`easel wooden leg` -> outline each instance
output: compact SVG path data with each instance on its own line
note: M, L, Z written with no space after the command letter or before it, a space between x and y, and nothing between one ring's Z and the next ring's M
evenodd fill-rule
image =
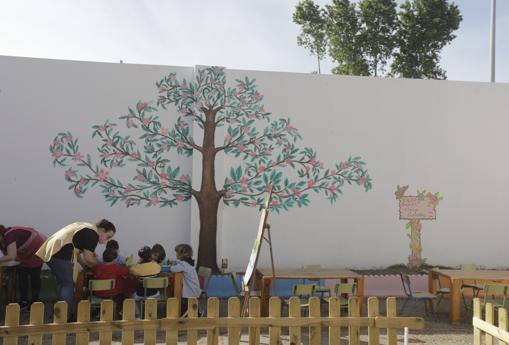
M270 290L272 283L273 278L271 277L263 277L262 282L261 300L262 304L262 316L268 316L268 309L270 297Z

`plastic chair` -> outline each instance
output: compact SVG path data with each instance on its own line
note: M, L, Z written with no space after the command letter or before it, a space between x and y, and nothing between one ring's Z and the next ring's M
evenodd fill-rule
M300 306L301 310L308 310L309 306L309 298L313 296L315 293L316 285L314 284L297 284L292 286L292 295L295 296L299 297L300 301ZM284 300L283 304L287 306L289 306L289 299L285 300Z
M434 294L427 292L413 292L411 288L410 279L408 274L400 273L400 277L402 282L404 291L406 298L402 307L399 312L400 316L402 314L406 306L408 301L411 300L415 302L416 305L418 301L423 301L426 316L428 315L427 304L428 303L432 314L436 319L436 315L434 311L433 305L433 301L437 296Z
M336 284L334 289L335 293L336 296L339 297L340 303L340 309L348 309L348 298L352 296L356 296L356 292L357 288L356 284L352 283L339 283L341 284ZM343 295L347 295L349 297L343 297L345 296Z
M505 308L507 291L509 287L506 285L492 284L488 284L483 286L484 292L484 297L480 304L485 308L486 303L492 303L494 308Z
M149 277L145 278L142 278L143 290L144 291L143 300L141 300L141 318L144 314L144 303L147 298L153 298L160 302L162 301L165 302L167 301L168 277ZM158 294L154 296L147 296L148 289L155 289L160 290ZM162 289L162 294L161 292Z
M315 289L315 293L320 293L321 298L323 299L325 293L327 293L330 298L331 294L331 289L322 285L321 284L322 279L316 278L318 279L312 279L308 278L303 280L303 284L305 284L306 280L316 285ZM321 265L315 264L311 265L305 265L303 266L303 270L319 270L321 269Z
M445 295L450 295L451 291L450 288L444 287L441 286L441 283L439 278L434 278L436 279L433 279L435 286L435 291L438 298L438 300L436 304L436 308L438 309L438 306Z
M479 284L478 285L474 279L474 284L469 284L463 283L461 286L461 294L464 306L466 310L470 310L469 309L464 293L464 289L472 289L473 298L474 297L478 297L479 293L484 289L484 285ZM478 267L474 264L461 264L460 266L460 270L467 271L476 271Z
M113 300L113 305L115 311L116 309L115 302L112 298L108 297L99 297L93 294L94 292L111 290L115 288L115 279L91 279L88 284L89 294L89 301L92 309L95 305L96 306L100 307L102 300Z

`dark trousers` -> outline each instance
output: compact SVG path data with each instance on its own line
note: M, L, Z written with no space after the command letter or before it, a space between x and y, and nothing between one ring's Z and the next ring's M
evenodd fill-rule
M34 302L39 301L39 296L41 288L41 267L30 268L24 267L17 267L19 285L20 297L20 301L30 302L28 301ZM29 285L30 283L31 299L28 298Z
M58 301L63 301L67 302L68 308L69 319L72 320L75 318L74 287L73 276L73 265L71 261L57 258L53 257L47 264L50 268L56 279L57 287L57 295Z
M188 298L183 298L181 299L180 312L180 316L184 315L187 312L188 308Z

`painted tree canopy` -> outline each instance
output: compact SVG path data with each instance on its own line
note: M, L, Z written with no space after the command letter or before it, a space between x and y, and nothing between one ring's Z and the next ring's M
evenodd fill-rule
M65 178L76 196L81 197L93 186L98 186L109 204L123 203L126 207L137 206L173 207L194 197L198 204L200 215L200 243L198 253L198 264L216 269L216 239L218 206L220 201L232 206L262 207L265 191L273 187L272 211L281 212L295 206L302 207L310 204L310 192L320 193L333 203L341 193L345 185L357 185L368 191L373 186L365 164L361 157L351 157L327 169L318 159L314 149L295 146L302 136L287 118L273 119L263 104L263 96L258 90L254 79L235 80L235 86L227 86L224 67L209 67L198 70L192 80L180 79L173 72L156 83L159 94L156 101L139 101L119 118L128 130L137 135L124 135L119 130L119 124L107 120L102 124L93 126L92 137L99 140L99 163L94 162L90 154L80 151L78 140L69 132L59 132L49 147L55 165L66 167ZM194 189L190 176L169 160L172 154L190 156L200 153L202 160L202 180ZM215 163L218 153L238 157L239 164L230 168L221 188L216 187ZM170 105L175 108L179 114L171 127L164 127L160 117ZM113 176L114 169L132 169L132 179L124 182ZM199 130L203 131L203 139L199 143L192 134ZM222 145L217 146L215 137L220 133L224 136ZM295 172L294 180L286 173L289 169ZM193 123L197 126L190 130Z

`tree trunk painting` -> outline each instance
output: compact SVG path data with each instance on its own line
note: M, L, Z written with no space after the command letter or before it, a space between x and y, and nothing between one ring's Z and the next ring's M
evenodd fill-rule
M262 208L266 191L273 188L271 211L281 212L296 206L301 207L310 205L310 192L320 193L334 204L346 185L356 185L368 192L373 186L364 161L360 157L352 156L328 169L318 159L314 149L295 146L302 137L286 118L271 119L263 104L263 95L258 91L254 79L235 80L235 84L227 87L225 68L209 67L197 70L192 80L178 80L176 73L171 73L156 83L159 93L156 101L138 101L135 107L128 107L126 114L119 117L129 131L138 133L125 135L118 130L119 125L106 119L104 123L92 126L92 138L98 139L99 163L94 163L91 155L81 152L77 140L69 131L58 133L49 147L54 166L68 167L63 175L73 193L80 198L92 187L98 186L110 207L121 202L125 206L172 207L195 198L198 206L200 222L198 265L218 270L216 244L218 209L221 200L227 206ZM202 160L202 179L198 189L193 187L189 171L184 172L169 159L171 153L188 157L200 153ZM215 167L217 154L224 154L238 158L240 165L232 166L221 187L217 190ZM172 126L165 126L159 115L170 106L175 107L179 115ZM121 181L113 176L115 169L129 169L133 172L131 181ZM193 123L197 125L194 130L203 130L203 142L197 143L191 133ZM224 127L225 135L221 147L215 145L218 127Z

